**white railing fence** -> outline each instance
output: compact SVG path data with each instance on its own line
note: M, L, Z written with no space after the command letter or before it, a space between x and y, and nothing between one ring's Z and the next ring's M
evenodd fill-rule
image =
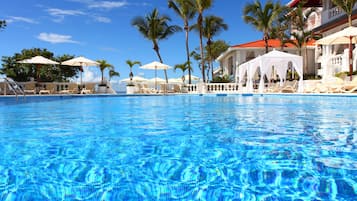
M235 93L239 92L239 89L238 84L234 83L208 83L204 84L200 83L202 84L193 84L187 85L188 93Z

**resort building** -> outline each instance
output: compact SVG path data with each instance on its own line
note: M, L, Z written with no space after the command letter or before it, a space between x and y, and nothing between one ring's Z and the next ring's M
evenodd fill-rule
M316 61L321 68L318 71L318 75L325 77L335 76L334 75L339 72L345 72L349 71L349 61L348 63L349 53L348 44L338 44L340 45L335 45L319 46L316 48L317 52L317 57ZM322 0L321 25L313 29L314 33L320 34L324 37L332 34L342 30L348 26L348 18L345 12L335 5L333 4L331 0ZM357 5L356 3L352 16L352 25L355 26L357 25ZM353 71L356 71L356 59L357 51L354 47L353 54ZM310 6L316 6L314 3Z
M255 41L246 43L232 46L225 52L216 59L220 64L220 70L222 75L226 75L233 76L235 73L238 66L260 55L265 54L265 44L264 40ZM304 75L316 75L315 60L315 46L312 40L311 42L308 43L306 48L307 52L307 60L306 60L308 68L304 69ZM269 39L268 43L269 51L274 49L278 50L282 50L280 41L277 39ZM290 43L286 43L283 47L283 51L293 54L299 54L298 48L294 46L294 45Z
M219 68L215 70L215 75L226 75L233 76L236 71L239 65L248 61L260 55L265 54L265 44L264 40L258 40L252 42L231 46L228 50L218 57L217 60L220 64ZM316 54L316 47L314 41L310 41L302 51L304 53L306 47L307 54L305 59L306 65L304 69L304 75L311 77L318 75L318 69L319 67L316 62L317 57ZM305 28L307 30L312 30L317 27L321 26L321 14L322 10L321 5L322 5L320 0L310 0L305 3L306 10L311 7L316 7L315 12L310 15L307 21L308 22ZM269 47L269 51L274 49L282 51L293 54L299 55L299 51L297 47L291 43L286 43L282 48L280 40L276 39L270 39L268 42ZM290 7L296 7L300 0L293 0L287 4ZM290 27L292 33L294 31L294 27ZM302 52L302 56L305 55Z

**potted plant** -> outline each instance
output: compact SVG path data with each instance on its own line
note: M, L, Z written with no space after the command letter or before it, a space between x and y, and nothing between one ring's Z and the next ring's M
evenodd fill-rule
M135 92L135 88L136 90L134 83L133 84L133 79L134 75L132 71L133 66L137 64L140 65L141 65L141 62L137 61L135 61L127 60L126 62L128 65L130 69L130 71L129 75L130 81L127 83L126 88L126 93L129 94L134 94Z
M105 81L104 83L104 70L107 69L112 70L114 69L113 65L112 65L108 63L104 60L98 60L97 62L99 63L99 67L101 72L101 82L98 86L98 92L101 93L106 93L107 89L107 85Z

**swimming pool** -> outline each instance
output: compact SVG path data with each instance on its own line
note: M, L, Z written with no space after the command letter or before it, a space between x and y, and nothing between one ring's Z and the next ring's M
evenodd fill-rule
M193 96L99 97L66 99L55 101L33 102L0 106L0 200L267 200L355 200L357 196L357 117L356 113L357 97L270 96L250 96L246 97L238 96Z

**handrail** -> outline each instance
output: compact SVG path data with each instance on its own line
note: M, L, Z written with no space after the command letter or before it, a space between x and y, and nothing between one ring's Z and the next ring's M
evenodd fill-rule
M25 98L25 93L18 83L17 83L12 79L7 77L5 78L4 79L8 86L11 91L15 93L17 99L18 96L18 93L21 93Z

